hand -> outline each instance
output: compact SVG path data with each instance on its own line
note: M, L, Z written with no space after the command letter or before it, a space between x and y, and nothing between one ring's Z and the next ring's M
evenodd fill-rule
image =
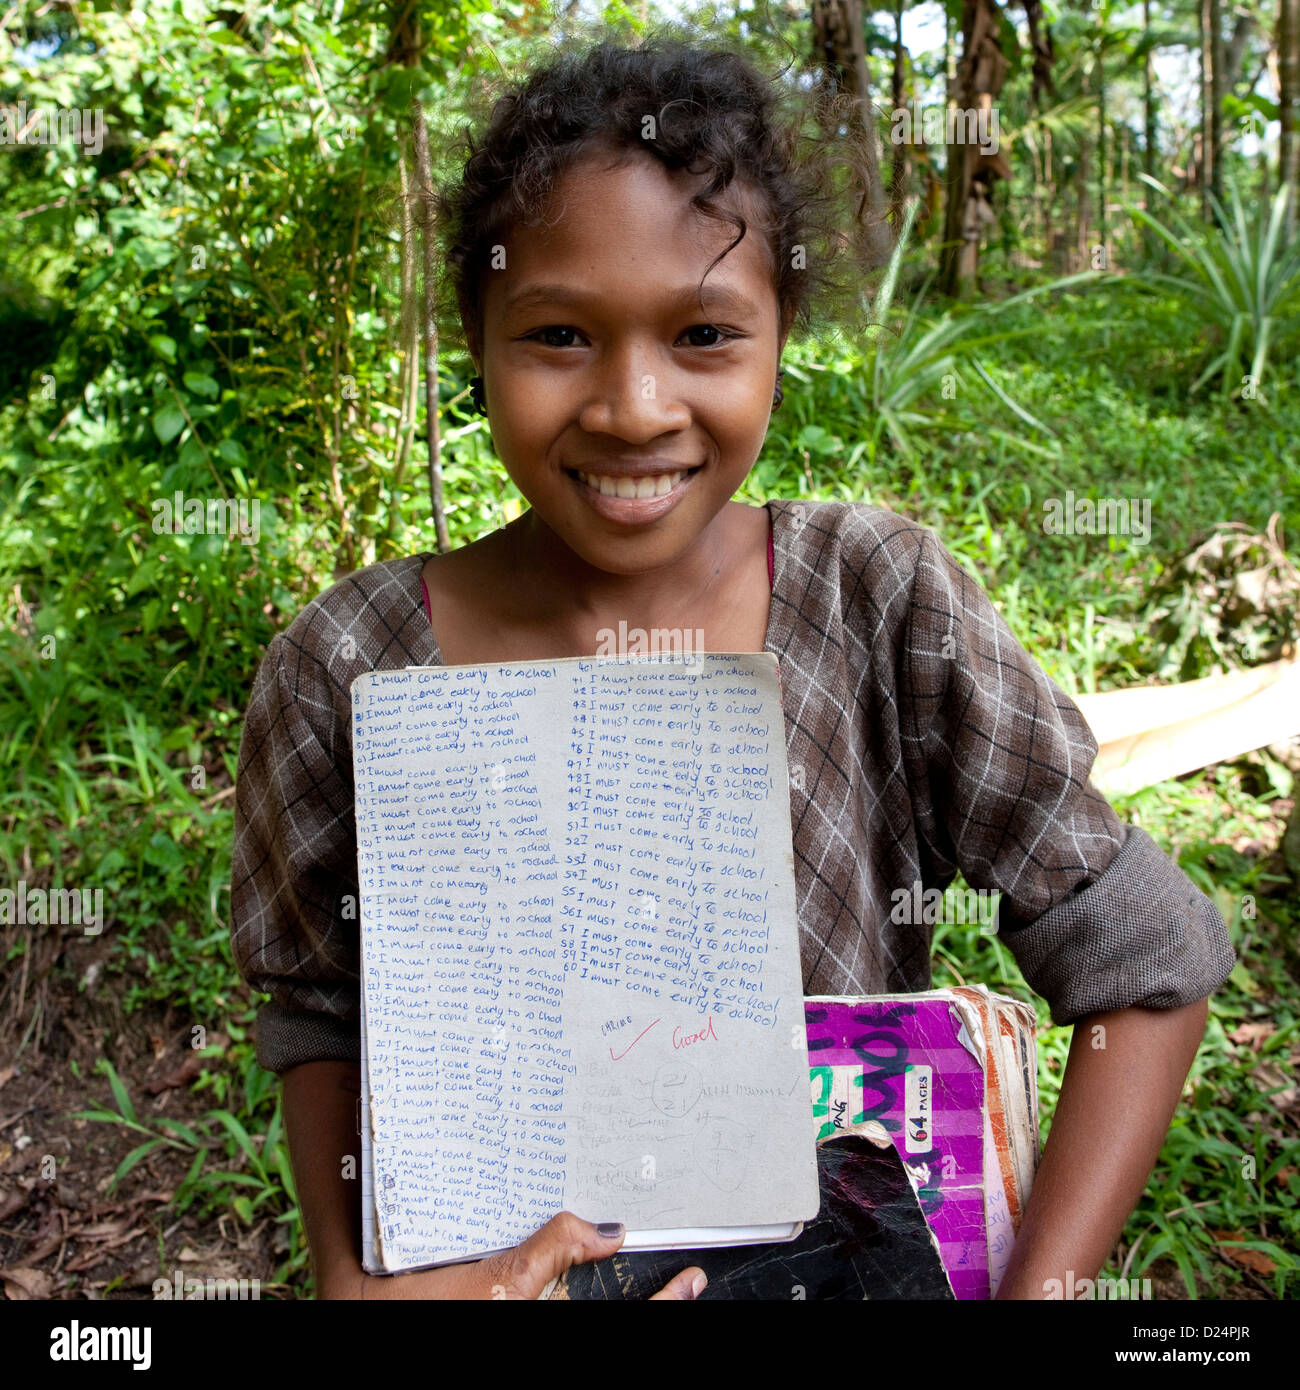
M572 1266L609 1257L622 1246L626 1233L621 1227L616 1235L602 1238L596 1226L566 1211L560 1213L520 1245L479 1261L402 1275L370 1276L356 1267L347 1273L318 1281L320 1299L472 1300L537 1300L547 1284ZM677 1274L652 1300L693 1300L704 1287L705 1275L694 1265Z

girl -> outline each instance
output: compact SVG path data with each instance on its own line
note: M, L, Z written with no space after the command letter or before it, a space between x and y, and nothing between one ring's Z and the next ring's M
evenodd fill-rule
M755 508L731 500L757 458L780 391L778 361L792 327L810 325L814 299L853 291L876 250L824 148L804 149L781 87L734 54L654 41L633 50L602 44L549 61L502 99L439 207L448 283L498 453L532 509L474 545L370 566L322 593L269 645L252 690L238 770L232 925L235 956L248 984L273 996L259 1016L259 1059L284 1076L286 1125L320 1297L533 1298L564 1269L617 1251L623 1232L562 1213L514 1251L488 1260L414 1275L372 1278L361 1273L358 1192L341 1159L355 1150L359 1044L356 842L352 808L349 685L363 670L594 655L605 630L699 630L705 651L773 651L781 662L805 993L869 994L929 987L930 927L896 919L897 890L945 886L959 868L973 887L1002 892L998 930L1057 1021L1077 1027L1056 1117L1000 1297L1044 1298L1051 1280L1096 1276L1153 1166L1205 1024L1208 997L1234 964L1219 914L1143 831L1123 824L1087 780L1098 747L1077 709L1017 643L991 603L928 530L867 504L772 501ZM657 1297L694 1298L703 1274L688 1268Z

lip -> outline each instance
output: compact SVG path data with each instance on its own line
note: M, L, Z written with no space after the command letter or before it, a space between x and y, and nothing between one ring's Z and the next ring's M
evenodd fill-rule
M691 486L703 465L696 465L682 477L668 493L650 498L620 498L607 496L590 487L577 476L577 470L564 469L565 474L585 502L596 514L609 521L632 525L649 523L659 519L675 507ZM669 466L656 464L652 467L640 466L635 470L613 468L602 464L598 470L585 468L581 471L601 476L637 478L681 471L684 465Z

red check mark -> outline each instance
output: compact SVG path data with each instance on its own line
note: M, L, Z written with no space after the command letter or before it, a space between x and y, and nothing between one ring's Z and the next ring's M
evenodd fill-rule
M611 1061L617 1061L625 1057L636 1044L638 1042L661 1020L656 1019L642 1031L624 1051L616 1057L611 1047L610 1051Z

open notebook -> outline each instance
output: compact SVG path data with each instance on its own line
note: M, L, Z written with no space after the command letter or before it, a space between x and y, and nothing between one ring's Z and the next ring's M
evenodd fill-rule
M579 658L366 673L352 684L362 975L362 1150L364 1267L390 1273L475 1258L518 1243L560 1210L628 1226L627 1250L689 1248L794 1239L819 1206L796 920L786 747L777 659L770 652L686 657Z

